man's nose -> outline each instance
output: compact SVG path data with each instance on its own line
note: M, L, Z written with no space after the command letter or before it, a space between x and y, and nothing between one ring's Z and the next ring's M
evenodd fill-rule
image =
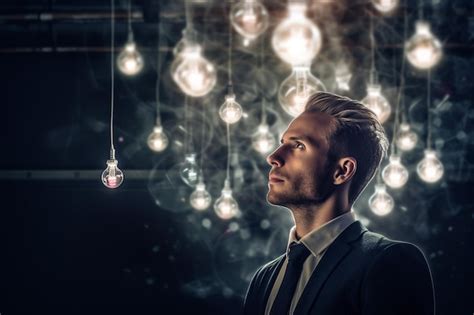
M272 166L279 167L283 166L284 162L284 161L281 156L280 148L278 148L269 155L268 155L266 159L267 163L271 165Z

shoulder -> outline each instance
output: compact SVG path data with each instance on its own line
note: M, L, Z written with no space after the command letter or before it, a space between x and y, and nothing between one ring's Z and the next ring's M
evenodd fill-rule
M285 258L285 254L283 254L278 257L270 261L258 268L256 272L255 273L254 278L257 278L262 277L266 274L270 274L277 268L284 259Z
M366 254L370 254L370 258L373 260L380 257L393 255L416 256L425 259L423 252L419 247L411 243L392 239L386 237L380 234L369 231L366 231L356 243L359 250Z

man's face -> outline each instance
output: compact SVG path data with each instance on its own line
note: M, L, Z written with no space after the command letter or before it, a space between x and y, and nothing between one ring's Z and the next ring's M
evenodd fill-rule
M280 146L271 154L267 157L267 161L272 167L269 176L269 190L266 198L271 204L284 206L290 208L294 206L314 204L318 204L325 200L335 188L332 182L332 171L328 158L329 145L328 140L331 130L332 117L324 113L309 113L305 112L292 121L282 137Z

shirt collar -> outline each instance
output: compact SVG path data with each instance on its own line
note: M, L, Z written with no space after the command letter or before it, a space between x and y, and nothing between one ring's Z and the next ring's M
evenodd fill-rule
M351 224L356 221L354 212L355 211L351 210L327 222L318 228L312 231L299 240L296 237L296 226L293 226L290 230L289 234L289 238L287 248L287 253L290 244L294 242L298 243L302 243L311 251L312 255L317 256L333 242L337 237L341 233Z

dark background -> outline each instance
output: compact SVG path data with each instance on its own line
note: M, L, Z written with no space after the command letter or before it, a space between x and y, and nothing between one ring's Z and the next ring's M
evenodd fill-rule
M0 5L0 82L2 117L0 133L0 245L0 314L166 314L171 313L238 314L247 285L258 266L283 253L291 220L287 211L267 205L265 201L267 166L263 158L251 149L250 136L259 121L261 98L268 99L269 122L275 135L283 130L290 119L280 108L276 96L278 85L289 73L289 68L276 58L270 46L271 30L284 15L285 1L264 1L271 14L271 27L254 46L244 47L235 35L233 65L236 96L249 116L232 129L233 145L231 164L233 187L243 215L235 220L221 221L211 209L200 214L189 208L186 197L192 191L179 181L175 171L184 154L183 143L191 142L205 162L204 170L210 192L215 199L222 189L226 159L225 130L216 113L223 100L226 81L227 3L219 1L192 4L193 19L201 40L206 43L205 54L218 68L218 85L207 97L186 102L169 75L173 47L180 38L185 21L183 1L132 1L134 36L145 58L144 72L130 79L116 71L116 143L119 165L125 173L125 181L118 190L109 190L101 184L100 177L109 153L108 129L110 93L110 9L109 2L89 1L3 1ZM372 182L353 208L370 230L419 245L429 261L435 283L438 314L471 314L474 310L472 227L474 220L472 185L474 178L473 83L474 13L471 1L425 1L424 14L444 46L444 58L432 72L433 142L445 167L445 175L440 183L429 185L419 180L415 173L416 164L422 157L426 132L426 77L407 66L403 108L421 138L415 150L402 157L410 172L409 183L399 191L389 191L395 199L395 209L387 217L377 217L368 209L367 200L373 192ZM311 67L313 72L334 92L334 66L340 59L346 60L352 72L351 89L346 95L358 99L364 96L370 62L369 14L375 14L376 62L384 92L394 107L402 57L404 5L386 18L375 12L368 1L312 1L309 14L318 24L324 35L323 49ZM162 119L171 141L170 148L157 156L146 147L146 139L154 124L156 70L161 68L160 85ZM116 1L116 52L120 50L127 37L126 1ZM406 8L410 37L418 12L417 5L410 0ZM260 40L264 43L263 69L259 68ZM393 116L384 126L391 137ZM447 93L450 100L442 106L436 106ZM157 46L161 54L161 67L157 67ZM173 185L160 185L166 176ZM160 37L157 22L161 21Z

